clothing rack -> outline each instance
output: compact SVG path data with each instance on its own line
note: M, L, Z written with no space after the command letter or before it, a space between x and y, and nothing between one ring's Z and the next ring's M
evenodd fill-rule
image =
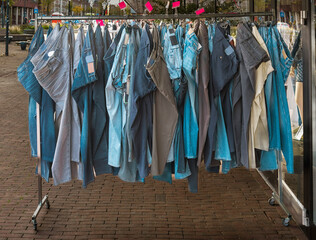
M39 17L38 14L35 14L35 32L37 29L39 21L49 20L69 20L67 21L76 20L139 20L149 20L153 19L157 20L160 19L164 20L171 19L208 19L212 18L217 19L233 18L250 17L260 16L263 17L271 17L274 21L276 18L275 10L271 12L261 12L256 13L252 12L236 13L208 13L199 15L193 14L177 14L171 15L167 14L151 15L135 15L113 16L51 16ZM38 155L37 159L38 163L38 205L35 211L32 216L32 220L33 226L35 231L37 231L37 223L36 219L44 205L46 204L46 208L49 209L50 208L50 204L48 200L48 195L45 195L42 199L42 188L41 165L41 155L40 120L40 107L38 103L36 103L37 123L37 151ZM277 200L282 208L283 208L287 214L288 212L284 206L282 202L282 193L279 188L279 193L280 197L277 199L278 194L273 194L273 199ZM279 151L277 158L279 163L279 167L281 167L281 152ZM282 181L281 172L279 169L279 186L282 186ZM288 219L291 217L288 213Z

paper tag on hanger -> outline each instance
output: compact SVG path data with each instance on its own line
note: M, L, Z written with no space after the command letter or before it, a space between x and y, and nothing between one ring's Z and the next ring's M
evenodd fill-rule
M205 10L206 9L203 8L199 9L195 11L196 15L199 15L205 12Z
M284 49L282 50L283 58L286 59L287 59L287 56Z
M92 55L88 55L87 57L86 55L86 60L88 69L88 73L93 73L95 72L94 65L94 60Z
M150 13L153 9L153 8L150 2L148 1L145 5L145 6Z
M55 51L52 51L48 52L48 57L49 57L53 56Z
M172 9L180 7L180 1L175 1L177 2L173 2L172 5Z
M118 4L121 10L125 9L126 8L126 4L123 0L123 2L121 2Z

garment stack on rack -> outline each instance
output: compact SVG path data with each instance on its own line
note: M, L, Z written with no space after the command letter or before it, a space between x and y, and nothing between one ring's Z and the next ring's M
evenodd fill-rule
M194 23L175 26L162 23L157 28L154 23L134 22L123 24L113 40L106 27L102 30L99 24L94 31L90 25L85 35L83 28L79 28L76 39L72 27L56 25L49 33L45 42L43 28L39 27L31 43L28 56L18 69L18 79L29 93L29 125L32 156L36 156L36 102L41 106L41 125L42 153L40 173L47 181L53 176L55 186L76 179L82 180L84 188L99 174L113 174L128 182L143 182L147 176L152 175L154 179L170 182L174 179L188 179L190 192L198 192L198 169L203 164L210 173L226 172L236 167L258 168L262 170L278 169L276 151L282 150L289 174L293 172L293 154L291 125L284 84L288 76L293 59L275 26L259 26L249 23L238 23L236 40L231 36L228 22L209 23L198 19Z

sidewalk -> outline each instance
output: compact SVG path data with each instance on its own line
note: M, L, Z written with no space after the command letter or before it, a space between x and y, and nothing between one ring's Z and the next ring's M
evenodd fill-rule
M147 178L145 184L140 183L134 184L123 182L116 177L105 175L97 177L95 182L89 185L87 189L82 189L80 181L76 181L56 187L49 183L43 183L43 194L48 193L51 207L48 211L44 206L38 218L38 233L34 232L31 217L37 205L37 179L34 173L36 160L31 158L28 133L28 95L17 79L16 68L25 58L27 53L14 44L10 44L10 57L0 56L0 201L0 239L86 239L230 239L305 239L304 235L295 222L291 221L289 227L284 227L280 219L286 215L279 206L269 206L268 201L271 195L271 191L256 171L250 171L243 169L236 169L225 175L210 174L201 169L200 175L199 194L192 194L187 191L187 181L178 181L170 185ZM0 55L4 54L4 44L0 42Z

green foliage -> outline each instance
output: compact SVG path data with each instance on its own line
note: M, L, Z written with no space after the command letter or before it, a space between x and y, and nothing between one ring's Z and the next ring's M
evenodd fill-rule
M79 6L81 5L77 5L73 7L72 10L75 14L75 15L79 15L83 10L83 7Z
M24 25L20 25L20 27L22 30L23 31L25 29L35 29L35 27L31 25L27 24L22 24Z
M41 1L40 5L43 11L43 13L46 13L46 15L50 15L50 10L51 6L54 1L55 0L41 0Z
M49 24L42 24L42 28L46 30L50 29L49 28Z

